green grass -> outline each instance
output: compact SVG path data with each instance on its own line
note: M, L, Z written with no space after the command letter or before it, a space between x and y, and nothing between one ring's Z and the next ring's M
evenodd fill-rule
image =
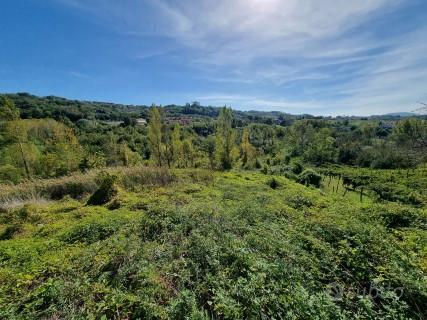
M4 240L0 241L0 318L9 319L186 319L387 319L422 318L427 300L427 254L426 209L388 202L379 203L368 197L360 204L358 193L333 193L326 185L321 189L306 187L279 176L274 177L278 184L275 189L271 188L271 176L253 172L212 173L201 170L196 172L178 170L164 184L145 183L136 178L122 180L114 211L108 206L85 206L87 196L78 201L69 198L12 208L1 214L0 234L10 226L19 226ZM328 290L331 283L338 283L343 289L342 299L335 301ZM381 296L374 299L357 293L374 287L381 290ZM398 287L403 288L403 296L398 300L393 290Z

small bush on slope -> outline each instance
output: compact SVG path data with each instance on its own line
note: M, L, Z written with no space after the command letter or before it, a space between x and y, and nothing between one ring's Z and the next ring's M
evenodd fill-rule
M117 176L111 175L107 173L102 175L99 179L100 179L99 187L90 197L87 202L88 205L103 205L109 202L116 196L118 192L116 184Z
M298 177L298 182L307 186L310 185L317 187L317 188L320 187L322 176L313 170L309 169L305 169Z

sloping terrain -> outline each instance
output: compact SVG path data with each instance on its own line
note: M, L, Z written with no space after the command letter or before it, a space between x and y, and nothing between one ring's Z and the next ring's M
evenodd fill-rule
M148 183L148 178L137 179L135 174L117 180L117 195L103 206L86 206L88 195L76 200L67 195L61 200L30 203L3 208L1 215L0 242L0 317L4 319L89 319L93 318L124 319L241 319L245 318L272 319L379 319L422 318L427 300L426 210L395 203L375 203L367 198L362 204L357 199L303 186L283 177L248 172L216 173L200 170L193 171L175 170L164 180L165 172L155 176L159 183Z

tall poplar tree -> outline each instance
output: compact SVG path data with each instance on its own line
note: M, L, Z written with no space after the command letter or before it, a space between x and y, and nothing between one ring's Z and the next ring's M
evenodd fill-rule
M232 127L233 114L231 108L223 107L220 111L216 126L216 158L219 168L223 170L227 170L232 168L233 157L232 153L234 145L235 136Z
M162 139L162 119L159 108L154 105L150 108L150 121L148 131L148 138L151 150L151 154L154 158L158 166L161 167L162 165L163 150Z
M173 160L174 164L179 166L183 161L183 144L181 140L181 129L179 124L176 124L173 130L171 138L171 147L173 158Z
M241 155L242 163L243 167L247 167L251 165L254 162L256 154L256 150L251 144L249 138L249 130L250 129L246 128L243 130L241 146Z

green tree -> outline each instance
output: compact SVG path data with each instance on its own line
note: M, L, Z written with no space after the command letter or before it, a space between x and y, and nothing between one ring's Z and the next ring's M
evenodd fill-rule
M313 138L309 141L305 148L303 156L305 160L313 163L317 165L320 165L324 163L332 163L336 161L337 155L337 150L335 146L335 139L331 136L331 132L328 128L323 128L314 134Z
M165 125L162 125L163 132L162 132L163 152L163 156L166 161L168 168L171 168L174 162L174 157L172 145L172 134L169 126Z
M162 119L161 114L159 108L153 105L150 109L150 114L148 132L148 138L150 146L151 154L154 158L158 166L160 167L162 166L163 150L164 149L162 139Z
M270 125L260 124L251 124L249 128L251 135L251 144L260 152L264 154L272 154L276 146L275 132L274 127Z
M399 145L405 146L416 149L427 149L427 120L415 119L405 119L405 120L398 122L393 131L393 137Z
M1 162L4 164L10 164L23 171L26 178L32 178L33 176L48 177L62 175L77 170L83 156L83 151L74 134L73 130L63 124L51 119L28 119L22 120L7 121L4 127L4 133L6 145L2 151Z
M235 136L234 132L232 128L233 114L231 108L223 107L220 111L216 126L216 158L219 168L223 170L227 170L232 168L233 160L233 156L232 152L234 147L235 141Z
M182 144L182 150L184 161L186 167L194 167L194 149L193 144L191 138L188 138L184 140Z
M174 164L179 166L183 161L183 144L181 140L181 129L179 124L176 124L174 128L171 137L171 148L173 159Z
M301 120L296 122L288 129L287 134L287 140L292 150L292 155L299 156L303 154L306 149L307 145L312 141L315 131L313 125L307 121Z
M127 127L129 126L133 126L133 127L137 125L137 120L134 118L130 116L126 116L123 120L123 126Z
M4 96L0 96L0 121L9 121L16 120L20 118L20 113L19 111L16 107L13 101L8 98Z
M138 164L141 160L141 156L137 153L131 150L127 144L122 142L119 148L119 153L121 161L124 166L132 166Z
M213 136L209 136L203 141L202 146L202 150L207 156L209 163L210 168L212 171L215 167L215 139Z
M246 128L243 131L242 136L242 140L240 148L241 150L241 158L243 167L247 167L251 166L254 162L256 157L256 150L252 145L250 142L249 137L249 130L250 129Z
M9 156L14 160L16 165L24 168L25 172L26 178L30 179L32 175L32 171L30 168L35 161L36 155L36 149L34 145L29 141L28 132L28 123L23 121L15 120L16 121L11 121L7 124L5 132L6 137L9 137L11 143L10 143L6 149Z

